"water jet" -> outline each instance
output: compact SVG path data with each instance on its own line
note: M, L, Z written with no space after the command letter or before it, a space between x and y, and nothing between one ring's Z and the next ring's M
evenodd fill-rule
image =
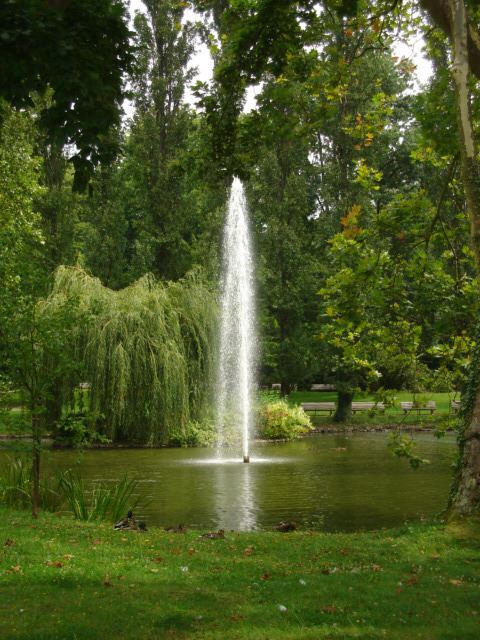
M219 457L227 439L226 428L233 422L240 431L242 446L243 462L249 462L249 441L252 419L252 405L255 339L253 265L247 203L242 183L238 178L234 178L231 187L224 230L221 290L221 308L219 358L217 381L217 450Z

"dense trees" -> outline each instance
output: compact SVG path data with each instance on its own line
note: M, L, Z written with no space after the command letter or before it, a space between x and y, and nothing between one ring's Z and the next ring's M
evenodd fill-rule
M1 67L0 172L0 344L2 381L28 393L26 370L47 373L30 401L34 423L59 424L82 376L92 382L91 417L96 429L114 439L160 442L203 412L202 384L211 358L222 207L233 174L240 175L247 185L258 257L258 285L261 325L261 382L281 382L283 392L315 382L334 382L340 390L338 420L347 419L352 398L357 390L406 387L416 389L462 385L463 364L471 350L479 296L474 263L480 263L478 233L477 91L470 74L477 74L475 3L421 1L438 28L427 32L428 52L435 65L430 85L412 92L412 64L396 57L392 45L395 29L427 24L402 3L325 1L321 3L261 0L223 2L198 0L195 5L202 18L201 25L186 21L187 4L173 0L145 0L144 12L135 16L131 45L123 3L111 0L99 2L11 3L0 9L7 25L0 39ZM478 383L474 375L470 384L455 508L462 512L478 502ZM196 86L197 107L185 103L184 93L195 76L189 65L199 36L207 42L215 63L213 81ZM122 87L127 79L134 110L131 120L118 123ZM24 33L36 65L12 65ZM246 86L258 84L257 106L248 114L242 112ZM88 194L71 193L88 181ZM75 326L75 340L64 337Z

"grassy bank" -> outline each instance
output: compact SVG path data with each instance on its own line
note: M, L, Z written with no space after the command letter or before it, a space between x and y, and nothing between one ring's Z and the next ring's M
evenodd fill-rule
M411 392L402 391L395 394L395 405L386 408L384 413L377 412L373 414L367 412L355 414L349 423L350 426L364 427L368 426L395 425L435 427L439 425L455 427L457 415L451 411L451 399L460 399L459 394L447 393L423 393L415 395L417 399L431 400L436 403L437 410L433 415L424 411L418 414L415 410L405 415L399 403L406 401L412 401L416 398ZM337 402L337 392L321 392L299 391L290 393L287 401L292 405L306 402ZM312 419L316 425L327 427L332 424L332 416L324 415L311 415ZM359 394L355 397L355 401L375 401L375 396L366 394ZM338 423L333 423L334 427L338 430Z
M449 527L417 525L394 531L355 534L287 533L226 533L225 539L202 539L197 532L178 534L155 530L142 534L134 532L115 532L107 525L86 524L45 514L33 522L27 513L0 509L0 618L2 622L2 638L37 640L109 638L134 639L172 638L292 640L334 638L455 640L477 638L480 632L480 534L477 522Z

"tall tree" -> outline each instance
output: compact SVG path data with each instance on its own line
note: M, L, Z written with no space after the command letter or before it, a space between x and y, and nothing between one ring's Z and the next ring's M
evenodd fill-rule
M0 41L0 95L16 107L31 106L33 92L42 94L48 89L53 89L54 98L40 116L40 126L45 129L52 143L57 146L70 145L75 149L70 159L76 169L74 187L80 190L84 188L96 164L101 160L112 156L116 151L105 144L105 136L111 126L118 124L123 96L123 77L132 60L125 3L121 0L69 0L64 2L30 0L21 2L3 2L0 6L0 22L3 26Z

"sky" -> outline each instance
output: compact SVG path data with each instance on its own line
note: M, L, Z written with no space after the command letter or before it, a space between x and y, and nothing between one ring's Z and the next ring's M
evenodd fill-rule
M412 39L407 43L403 43L397 42L394 46L394 51L399 58L409 58L416 65L415 80L416 88L427 81L432 73L432 66L430 61L422 54L423 40L420 36L419 38ZM213 70L213 61L207 47L203 43L198 43L197 50L191 61L191 67L197 67L197 75L193 82L199 81L206 82L212 78ZM248 87L244 109L245 113L251 111L256 105L255 95L259 92L260 87ZM136 11L144 11L144 6L142 0L129 0L131 17L133 17ZM192 21L198 20L198 15L190 9L185 10L185 19ZM193 105L195 104L195 99L191 91L187 90L185 97L186 102ZM128 118L133 114L133 106L128 102L124 106Z

